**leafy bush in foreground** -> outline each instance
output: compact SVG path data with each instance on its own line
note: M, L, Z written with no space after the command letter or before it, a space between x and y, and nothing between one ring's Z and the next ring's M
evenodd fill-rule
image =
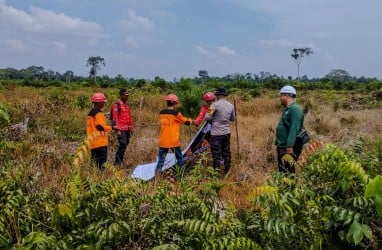
M381 239L381 215L382 207L380 195L381 176L377 175L372 181L359 162L352 159L350 154L332 145L313 156L301 174L288 176L278 173L273 174L267 183L256 188L249 197L252 203L251 209L239 211L230 204L223 204L219 198L219 187L225 183L216 178L212 170L202 166L201 162L187 175L179 178L178 183L171 183L164 180L154 183L138 181L123 177L122 173L110 166L106 168L113 176L104 182L93 182L91 178L83 174L88 156L87 141L79 147L73 161L71 173L63 199L59 200L47 192L37 194L30 191L36 177L24 174L26 167L10 162L0 168L0 248L5 249L152 249L292 249L351 248L357 246L364 248L376 247Z

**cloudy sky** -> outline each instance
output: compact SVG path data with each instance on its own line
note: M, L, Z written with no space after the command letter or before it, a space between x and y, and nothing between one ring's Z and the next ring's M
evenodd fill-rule
M198 70L207 70L210 76L221 76L237 73L244 74L248 73L257 74L262 70L287 77L297 75L296 61L290 56L293 48L310 47L314 53L302 59L301 68L301 75L306 74L309 78L325 76L331 69L344 69L354 76L361 76L382 78L382 0L166 0L0 0L0 69L9 67L20 69L33 65L62 73L70 69L77 75L87 76L89 72L86 62L90 56L102 56L106 65L98 74L114 77L120 74L125 77L152 79L157 76L170 80L177 78L198 76Z

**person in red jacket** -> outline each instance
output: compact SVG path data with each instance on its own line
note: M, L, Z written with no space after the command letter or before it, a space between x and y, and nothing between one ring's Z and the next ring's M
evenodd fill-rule
M208 112L212 103L214 102L216 97L214 93L212 92L208 92L204 94L203 99L204 100L206 104L201 107L200 110L200 111L197 117L194 121L194 125L199 126L203 121L205 116Z
M130 136L132 136L134 130L131 113L130 108L128 102L128 93L126 89L120 89L119 94L120 98L117 102L113 103L111 111L112 119L112 125L116 127L118 138L119 145L116 153L114 165L118 166L122 165L124 157L125 152L130 140Z
M86 126L87 136L90 141L91 158L93 162L94 162L98 169L103 170L104 168L104 164L107 160L108 132L112 131L112 127L107 125L106 124L106 119L102 111L102 109L107 101L105 95L102 93L96 93L90 98L93 103L93 107L88 114L87 119L87 128Z
M166 98L167 108L161 110L159 115L160 125L159 151L158 156L158 160L155 173L157 177L162 170L166 156L170 148L174 151L178 166L183 166L184 162L182 152L180 146L180 124L190 125L193 123L192 119L185 117L178 111L176 109L177 104L179 104L179 98L174 94L169 94Z

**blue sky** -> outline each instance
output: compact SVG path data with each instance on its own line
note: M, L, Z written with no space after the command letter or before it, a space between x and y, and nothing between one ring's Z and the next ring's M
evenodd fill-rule
M249 73L256 74L263 71L279 75L297 77L296 61L290 56L293 48L310 47L314 53L302 59L300 74L311 77L322 77L334 69L344 69L354 76L361 76L382 78L382 41L381 20L382 0L198 0L4 0L0 0L0 69L9 67L20 69L33 65L62 73L70 69L77 75L87 76L89 72L86 62L91 55L104 57L106 66L102 68L99 74L114 77L119 74L125 77L152 79L157 76L170 80L177 78L198 76L198 70L207 70L210 76L221 76L238 73L243 74Z

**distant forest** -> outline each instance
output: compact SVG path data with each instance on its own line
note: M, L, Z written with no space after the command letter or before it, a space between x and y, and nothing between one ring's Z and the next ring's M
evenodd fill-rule
M209 75L207 70L199 70L198 77L190 78L174 78L173 81L167 81L159 76L152 79L140 79L128 78L118 75L115 77L110 77L106 75L101 76L97 76L97 72L92 69L88 77L74 75L73 71L69 70L63 73L47 70L41 66L31 66L21 70L10 68L0 69L0 85L10 85L40 87L71 85L75 84L83 86L118 87L120 86L141 87L149 85L163 89L167 89L176 84L181 84L204 85L213 87L224 86L230 89L254 90L260 88L277 89L286 84L291 84L302 89L323 89L346 90L364 89L365 90L381 90L382 86L382 80L363 76L359 77L351 76L347 71L340 69L331 70L328 74L321 78L314 78L310 79L304 74L301 79L281 76L268 72L250 73L240 74L242 73L229 74L219 77Z

